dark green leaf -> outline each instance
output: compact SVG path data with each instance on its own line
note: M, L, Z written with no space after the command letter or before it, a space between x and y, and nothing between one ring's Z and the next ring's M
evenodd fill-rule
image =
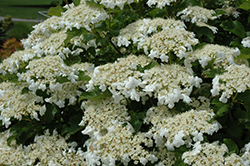
M73 0L74 5L77 6L80 4L81 0Z
M148 70L152 68L157 65L159 64L155 61L153 61L151 62L147 65L143 67L139 64L138 66L137 64L137 71L139 71L143 73L145 70Z
M239 8L245 10L250 10L250 2L245 2L238 7Z
M90 47L90 49L89 47L87 51L91 54L91 55L96 56L96 51L95 47Z
M227 31L231 32L236 35L242 38L244 38L245 34L245 29L243 25L238 21L234 21L226 20L227 21L223 21L220 25L225 31Z
M242 93L238 94L236 100L244 103L243 104L243 105L248 112L250 113L250 91L248 91L250 90L246 91Z
M30 92L29 88L27 87L26 87L22 89L21 94L24 94Z
M0 77L3 81L7 81L8 79L9 82L18 83L19 81L18 80L18 76L16 74L12 74L8 73L4 75L1 75L0 73Z
M213 103L210 103L214 105L214 109L213 107L215 114L219 117L220 117L224 115L229 112L230 108L230 105L229 104L220 102L219 99L215 98L212 102Z
M72 28L72 30L68 29L66 33L68 35L64 42L66 46L67 45L71 42L70 41L73 37L83 35L84 36L88 34L90 32L88 31L84 28L76 29L78 28Z
M202 73L202 75L206 78L215 78L215 76L223 73L225 71L219 68L215 68L211 70L207 70Z
M207 27L195 27L193 31L196 33L197 37L201 38L202 36L206 36L207 39L211 42L213 42L215 37L212 30Z
M250 48L245 48L240 50L241 54L235 59L250 59Z
M84 42L86 44L91 40L96 38L96 36L95 35L91 33L88 33L84 35L83 43Z
M94 100L107 97L112 96L111 92L108 90L108 89L103 92L99 89L99 86L95 86L94 90L93 90L89 92L84 92L80 95L79 100L79 102L83 100Z
M91 78L89 76L85 75L85 72L80 70L78 76L78 80L81 81L89 81Z
M223 138L223 142L227 145L229 151L229 155L233 153L234 153L238 154L239 150L239 149L237 145L233 140L225 138L224 140Z
M200 0L189 0L189 2L190 2L192 6L198 6L203 7L203 2Z
M66 76L67 77L63 76L57 76L56 78L56 82L60 83L61 84L66 82L70 82L70 80L66 78L68 77Z
M47 15L52 16L61 16L61 13L65 11L67 11L59 5L58 6L49 8L49 13L48 11Z
M134 134L139 133L137 132L141 129L143 122L144 117L145 119L145 112L135 112L131 110L132 111L129 111L131 117L130 122L131 126L132 125L134 129Z

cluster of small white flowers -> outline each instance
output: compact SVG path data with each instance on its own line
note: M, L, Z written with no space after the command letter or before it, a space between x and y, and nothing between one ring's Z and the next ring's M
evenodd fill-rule
M38 116L38 112L41 111L43 112L44 108L45 107L37 104L36 103L42 103L43 101L42 97L37 96L33 93L29 92L22 94L21 93L23 88L27 87L27 84L23 84L18 85L13 83L3 82L0 85L0 93L1 91L0 100L0 111L1 115L0 116L0 120L2 121L2 125L6 125L4 126L7 127L11 124L10 120L12 117L17 119L20 120L22 119L22 115L29 116L33 119L39 120Z
M243 47L250 48L250 37L246 37L242 39L241 44L242 42Z
M167 150L163 147L159 147L158 149L160 150L157 152L155 152L155 156L159 159L159 162L154 166L167 166L174 165L176 161L175 153L170 151L165 151Z
M115 7L116 6L117 6L122 10L124 6L126 3L129 4L133 3L134 2L138 2L138 0L93 0L97 3L98 2L108 8L114 9Z
M0 74L2 74L4 75L8 73L12 74L17 73L19 68L24 64L35 57L34 51L30 49L25 49L27 50L18 51L14 52L9 58L3 60L3 61L0 65Z
M27 39L23 39L22 42L23 45L25 49L29 49L36 45L36 44L41 42L47 38L49 38L51 34L52 34L59 31L60 26L59 23L61 21L61 17L53 16L44 21L32 27L35 29L29 34Z
M183 67L178 65L158 65L146 71L143 73L141 73L141 77L142 81L140 85L145 94L143 95L147 95L151 96L154 95L154 97L158 99L158 105L168 105L169 109L174 107L174 103L179 102L180 99L187 103L191 102L191 100L189 96L191 93L194 86L196 87L200 87L201 79L197 77L194 77L187 72L186 68Z
M221 91L223 91L219 100L224 103L226 103L229 97L230 98L233 94L234 93L241 93L245 91L246 89L250 87L250 77L249 72L250 74L250 68L245 65L232 65L225 70L228 70L224 73L215 77L212 82L213 83L213 87L211 90L212 95L214 96L219 95Z
M213 20L217 18L218 17L212 15L216 13L215 12L214 10L210 10L202 7L196 6L190 6L185 9L177 13L177 16L180 16L182 20L190 22L189 21L193 22L191 23L201 22L205 22L205 23L209 20Z
M221 65L225 68L235 63L234 60L239 54L240 56L240 52L238 48L230 48L230 47L213 44L208 44L206 45L200 49L198 49L191 53L190 54L188 57L189 59L198 60L199 60L199 62L203 68L207 66L208 62L213 62L213 65L217 66L217 67Z
M209 165L213 166L217 165L221 165L221 166L225 165L230 166L243 166L241 157L237 155L234 153L227 157L224 157L228 150L227 146L224 144L220 145L218 144L219 142L217 140L216 142L210 143L204 143L196 142L193 146L193 150L185 152L182 156L182 158L186 164L194 166Z
M195 38L195 34L193 32L189 32L183 29L165 29L160 32L155 34L152 36L147 38L138 44L139 49L143 48L146 55L147 55L151 58L160 58L162 62L168 62L168 53L173 52L177 57L182 58L187 56L187 51L191 51L192 49L191 45L195 45L198 43L198 39Z
M201 79L193 76L189 74L185 68L178 65L157 65L150 69L146 70L142 73L136 70L138 65L145 66L153 61L146 56L140 56L138 57L131 55L126 58L122 58L118 60L118 62L112 64L108 64L95 68L93 75L91 79L87 85L88 91L93 89L95 85L99 85L99 87L103 92L108 88L113 95L113 98L118 102L125 97L139 102L141 100L145 102L147 98L146 96L153 96L158 99L158 105L167 105L171 108L174 107L174 103L178 102L181 98L184 102L188 103L192 100L189 97L193 87L200 87Z
M217 33L218 28L207 24L203 22L196 22L196 25L199 27L206 27L210 29L211 29L214 34Z
M152 8L155 7L156 8L160 8L161 9L167 5L168 6L170 6L171 3L176 2L176 0L148 0L147 3L148 6Z
M122 45L127 47L130 43L131 44L130 40L134 41L133 42L133 44L135 44L142 41L146 38L153 35L153 34L157 33L162 30L169 29L183 29L186 27L184 23L181 21L173 19L168 18L170 19L157 18L151 19L147 18L149 19L138 20L128 25L123 29L120 30L120 33L118 37L117 36L118 40L117 44L119 47L122 46Z
M113 98L106 98L95 101L89 101L85 102L82 106L85 111L82 120L79 125L83 126L87 125L85 129L81 132L90 136L90 138L85 144L88 150L85 154L85 156L96 155L96 159L88 159L91 160L88 164L91 165L90 163L98 163L98 159L102 161L103 165L110 166L115 166L115 161L120 160L126 166L130 160L134 160L135 163L141 162L144 166L148 161L154 162L158 160L155 155L151 154L145 150L140 144L143 143L150 148L153 144L152 140L146 138L144 134L140 133L140 132L133 136L133 128L129 122L130 118L128 115L125 101L121 101L120 103L115 103Z
M40 136L36 136L33 143L27 146L17 145L13 139L11 146L7 146L7 138L10 136L9 131L2 132L0 135L1 136L0 145L1 145L0 152L0 158L1 164L8 165L34 165L35 163L38 165L45 165L52 166L67 165L71 166L76 165L86 165L84 156L83 155L83 151L79 148L77 151L75 148L77 144L75 142L69 143L55 131L54 130L53 135L49 135L48 129L44 134Z
M243 147L241 151L243 151L244 152L242 156L242 161L244 166L246 166L250 165L250 142L246 144L245 143L244 149Z
M47 56L39 59L35 59L29 62L29 63L26 67L27 71L24 73L18 74L19 79L20 81L22 80L27 82L31 85L32 84L36 84L37 88L40 86L45 86L45 84L56 84L56 78L60 76L69 78L67 79L73 83L78 79L78 76L76 75L77 71L65 65L62 59L58 56ZM35 82L32 78L33 78L37 79L36 80ZM41 89L45 90L45 87ZM36 91L36 89L33 90Z
M48 55L58 55L62 58L64 59L66 57L71 53L71 50L69 48L65 48L65 46L64 42L67 37L67 34L64 32L66 31L61 31L57 33L53 33L49 38L47 38L41 42L37 43L36 45L32 47L32 50L34 50L34 53L38 55L36 56L42 56L43 54Z
M165 106L158 107L154 107L150 108L147 112L146 118L144 120L145 123L152 123L153 127L145 134L149 137L153 137L157 146L161 147L166 146L168 150L174 150L176 146L177 148L182 145L191 146L192 138L194 142L203 141L203 134L206 133L211 135L219 130L222 126L216 121L211 122L213 123L208 123L209 119L210 121L214 115L212 110L207 111L205 110L198 111L192 110L179 114L178 113L171 110Z
M91 6L87 5L88 4L84 1L86 0L82 0L80 5L73 7L68 10L62 14L61 22L59 22L59 23L61 27L65 27L65 29L70 29L75 28L79 29L83 27L89 30L90 30L89 24L93 24L105 19L108 18L108 15L104 9Z
M230 7L230 2L232 1L227 1L223 2L225 3L223 6L221 10L223 10L227 13L224 15L231 16L231 14L234 18L238 18L240 14L241 13L237 11L236 8L235 8L231 6Z

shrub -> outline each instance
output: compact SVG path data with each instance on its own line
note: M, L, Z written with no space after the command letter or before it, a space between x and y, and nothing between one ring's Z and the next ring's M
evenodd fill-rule
M1 81L0 90L0 118L2 125L0 136L0 161L5 165L102 165L106 166L123 165L154 165L159 166L168 165L250 165L250 107L249 103L250 71L248 60L250 56L249 17L250 1L223 1L219 0L207 1L196 0L180 1L170 0L108 1L100 0L96 1L76 0L65 6L66 11L59 16L54 16L37 25L27 38L23 40L24 50L15 52L0 64Z
M23 47L20 41L19 41L15 38L11 38L13 39L7 39L2 46L2 48L0 50L0 59L6 59L8 57L14 52L18 50L22 50L23 48ZM0 61L1 63L1 60Z

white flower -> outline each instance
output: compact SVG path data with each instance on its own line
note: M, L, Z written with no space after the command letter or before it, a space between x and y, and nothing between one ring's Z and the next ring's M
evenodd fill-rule
M103 93L106 89L105 83L104 85L102 82L99 88Z
M194 142L203 141L204 137L203 139L203 135L200 131L200 133L197 131L196 131L191 134L195 137L193 137Z
M250 37L246 37L242 39L241 44L242 42L243 47L250 48Z

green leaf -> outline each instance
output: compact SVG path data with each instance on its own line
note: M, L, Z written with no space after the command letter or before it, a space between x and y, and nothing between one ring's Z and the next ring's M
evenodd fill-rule
M99 86L95 86L94 90L93 90L89 92L84 92L80 95L79 100L79 102L83 100L94 100L107 97L112 96L111 92L107 89L103 92L99 89Z
M205 78L215 78L215 76L223 73L225 71L219 68L215 68L211 70L207 70L202 73L202 74L204 77Z
M65 136L68 137L69 137L79 131L83 129L85 127L77 125L79 124L82 118L82 117L78 115L75 115L69 118L68 126L66 125L65 124L62 130L62 135L68 134Z
M250 10L250 2L245 2L238 7L239 8L245 10Z
M215 98L212 102L213 103L210 103L214 105L214 109L213 107L215 114L219 117L220 117L224 115L229 112L230 108L230 105L229 104L220 102L219 99Z
M16 74L12 74L8 73L4 75L1 75L0 73L0 78L4 81L10 81L8 82L18 83L19 81L18 80L18 76Z
M250 59L250 48L245 48L240 50L241 54L235 59Z
M229 155L233 153L234 153L238 154L239 150L239 149L237 145L233 140L225 138L224 140L223 138L223 142L227 145L229 151Z
M137 71L140 71L142 73L146 70L148 70L152 68L157 65L159 64L155 61L153 61L151 62L147 65L143 67L139 64L138 66L137 64Z
M85 76L85 72L80 70L78 76L78 80L81 81L88 81L92 78L90 77L86 75Z
M57 7L53 7L49 8L49 13L48 11L47 15L52 16L59 16L60 17L62 12L66 11L67 10L63 8L59 5L55 6Z
M88 33L84 35L83 43L84 42L86 44L91 40L96 38L96 36L95 35L91 33Z
M73 0L74 5L77 6L80 4L81 0Z
M27 87L26 87L22 89L21 94L24 94L30 92L29 88Z
M250 95L250 91L248 91L250 90L246 91L237 95L236 100L239 101L243 102L243 105L248 112L250 113L250 97L249 97Z
M212 30L207 27L195 27L193 31L196 33L197 37L201 38L202 36L206 36L209 42L213 42L215 37Z
M130 123L133 127L134 128L134 132L133 134L139 133L138 132L141 128L143 123L143 119L144 119L146 115L145 112L141 112L137 113L139 112L135 112L132 110L130 111L129 112L131 117L130 122Z
M96 51L95 47L91 47L86 50L91 54L91 55L96 56Z
M66 82L70 82L70 80L66 78L68 77L66 76L67 77L63 76L57 76L56 78L56 82L60 83L61 84Z
M227 21L223 21L220 25L225 31L227 31L231 32L236 35L242 38L244 38L245 34L245 29L243 25L238 21L234 21L226 20Z
M200 0L189 0L189 2L190 2L192 6L198 6L203 7L203 2Z
M69 45L70 41L73 37L83 35L84 36L88 34L90 32L88 31L84 28L83 27L79 29L75 28L72 28L72 30L68 29L66 33L68 35L64 42L65 45Z

